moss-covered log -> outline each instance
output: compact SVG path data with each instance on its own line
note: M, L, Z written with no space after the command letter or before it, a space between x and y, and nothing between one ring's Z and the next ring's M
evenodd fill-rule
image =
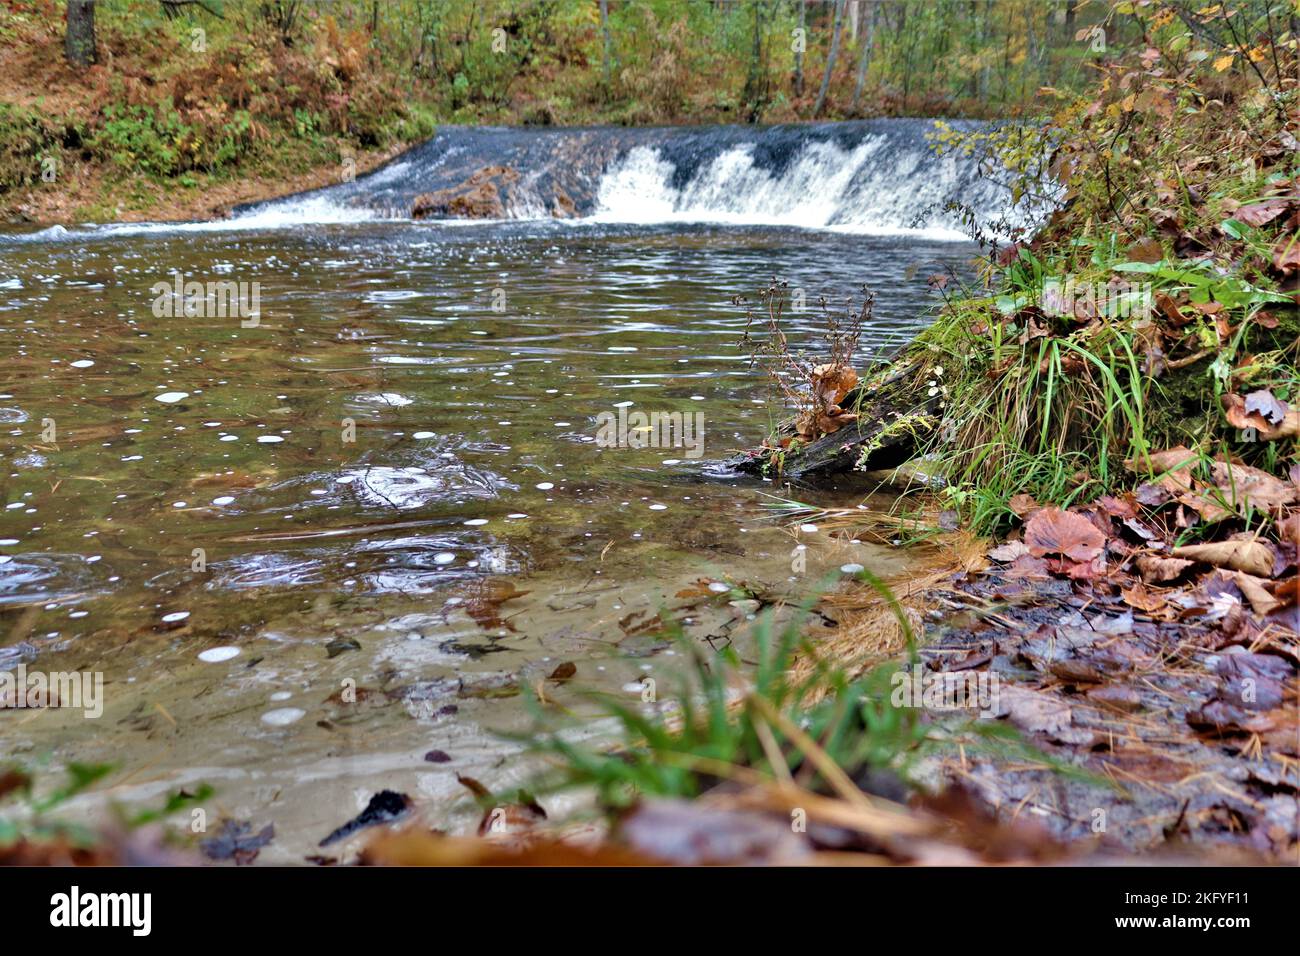
M851 392L843 407L858 414L856 422L805 444L796 436L794 418L784 423L763 447L730 460L729 466L743 472L812 483L850 472L894 467L910 459L933 434L940 420L941 396L936 390L933 396L917 362L905 358L867 378Z

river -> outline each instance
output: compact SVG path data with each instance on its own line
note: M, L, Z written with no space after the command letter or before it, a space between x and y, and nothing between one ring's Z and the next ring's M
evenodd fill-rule
M664 610L692 636L716 645L738 635L753 608L744 601L682 599L680 591L734 583L797 602L816 579L848 562L889 574L906 566L899 551L811 531L793 533L770 516L772 483L726 477L716 461L760 442L781 409L741 343L746 314L730 301L778 276L803 293L809 307L790 316L795 346L815 349L823 323L818 296L839 306L865 283L878 294L862 352L890 350L914 335L935 300L927 276L967 268L974 251L950 218L926 225L914 220L945 194L971 198L969 175L927 157L916 127L873 123L762 131L610 132L616 142L585 167L544 132L467 131L330 191L256 207L217 223L12 229L0 239L0 668L103 674L103 714L91 719L72 707L0 711L4 756L116 764L118 770L73 809L90 814L106 800L145 806L182 787L215 786L207 813L277 826L263 862L299 862L381 788L411 794L429 825L471 830L479 813L455 779L460 772L501 790L526 782L531 767L499 733L528 726L517 692L573 662L574 679L547 682L546 697L578 708L587 689L636 695L644 678L671 670L674 648L648 621ZM404 212L415 193L463 178L475 151L545 168L507 196L507 216L491 221L411 221ZM696 425L686 446L635 448L636 411ZM185 283L234 283L242 310L185 297ZM538 217L555 181L575 200L575 219ZM602 421L631 420L615 447L596 440ZM852 503L861 498L821 492L819 502Z

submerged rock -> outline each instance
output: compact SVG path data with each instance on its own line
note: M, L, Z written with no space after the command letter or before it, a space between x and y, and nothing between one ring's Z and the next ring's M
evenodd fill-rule
M411 214L414 219L467 218L476 219L500 219L506 217L506 202L503 192L508 195L510 186L520 179L518 171L506 166L488 166L479 170L457 186L422 194L415 198Z

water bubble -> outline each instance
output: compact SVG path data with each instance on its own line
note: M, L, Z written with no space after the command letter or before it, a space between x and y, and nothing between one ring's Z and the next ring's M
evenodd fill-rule
M858 574L864 570L864 566L857 563L848 563L840 566L840 571L846 574Z
M298 708L281 708L265 712L261 718L262 722L272 726L287 726L296 722L305 716L305 711Z
M241 653L239 648L231 646L220 646L202 651L198 656L199 660L209 663L221 663L232 659L236 657Z
M188 392L165 392L158 395L154 396L154 400L167 404L174 404L190 396Z
M212 504L219 506L224 506L233 503L235 500L233 496L220 496L213 499Z
M442 552L435 555L434 560L435 564L440 565L446 565L456 561L456 554L449 552Z
M279 443L284 440L282 437L273 435L265 435L257 437L257 442L262 443Z
M91 360L84 359L75 361L69 364L71 367L80 369L92 367L95 363Z
M551 490L555 487L553 483L549 482L543 482L536 484L536 488L540 490L547 491Z
M177 623L186 619L190 616L190 612L186 611L181 611L177 612L173 612L165 615L160 619L165 623Z

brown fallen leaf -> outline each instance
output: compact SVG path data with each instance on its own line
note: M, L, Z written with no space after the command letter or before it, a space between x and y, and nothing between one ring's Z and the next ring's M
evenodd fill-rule
M1012 496L1008 502L1008 508L1019 518L1023 520L1041 507L1037 501L1030 495L1022 493Z
M1244 597L1246 597L1255 613L1264 617L1283 603L1273 596L1265 586L1267 582L1250 574L1238 571L1235 577L1236 582Z
M1186 717L1188 724L1200 730L1215 732L1219 736L1237 734L1254 734L1266 732L1274 728L1274 721L1269 715L1250 712L1227 701L1217 699L1208 703L1198 710L1189 712Z
M1300 270L1300 233L1294 234L1284 234L1273 248L1273 268L1284 275Z
M1300 546L1300 511L1289 515L1276 523L1278 534L1281 539L1296 545Z
M1247 401L1241 396L1234 393L1226 393L1221 396L1220 401L1228 422L1236 429L1253 429L1261 432L1274 426L1262 413L1247 408Z
M1145 584L1139 581L1130 588L1121 590L1121 594L1125 602L1131 607L1150 613L1161 609L1167 605L1167 599L1148 590Z
M1266 441L1275 441L1285 438L1300 436L1300 407L1290 407L1280 423L1259 431L1259 437Z
M1157 477L1154 484L1174 496L1191 491L1193 486L1190 471L1200 460L1200 455L1184 446L1180 445L1171 449L1151 453L1142 458L1127 459L1123 463L1126 469L1136 474L1151 474ZM1139 501L1143 498L1139 488Z
M1128 247L1127 254L1130 260L1148 263L1158 263L1164 258L1164 252L1159 240L1153 237L1146 237L1134 243Z
M812 384L814 393L823 406L839 406L858 383L859 377L853 369L845 365L828 364L816 366L812 371Z
M1276 198L1240 207L1233 213L1232 218L1251 226L1257 227L1267 224L1285 213L1289 207L1288 199Z
M509 844L473 837L452 837L415 827L396 833L382 833L370 841L360 855L361 865L396 866L531 866L564 867L591 866L609 867L662 865L661 861L603 842L592 845L575 845L558 839L538 837L521 843Z
M1126 712L1132 712L1142 708L1141 695L1132 687L1119 684L1105 684L1086 691L1086 696L1090 699L1110 708Z
M1068 704L1051 695L1021 687L1011 686L1001 688L998 693L997 716L1007 716L1011 722L1028 731L1053 733L1068 727L1072 721L1072 713Z
M1274 562L1273 551L1263 542L1256 540L1231 540L1172 548L1174 558L1183 558L1262 577L1271 576Z
M1153 554L1143 554L1135 560L1144 582L1148 584L1169 582L1175 580L1194 564L1193 560L1164 557Z
M1288 411L1288 403L1276 398L1269 389L1259 389L1249 393L1245 397L1245 412L1252 414L1257 414L1263 417L1269 425L1274 426L1281 423Z
M1010 541L989 550L988 557L993 560L1004 563L1012 562L1021 557L1029 554L1028 548L1020 541Z
M1024 542L1030 554L1035 557L1059 555L1078 562L1090 562L1100 556L1105 545L1105 536L1086 517L1054 507L1048 507L1035 512L1026 523L1024 531Z
M619 820L616 832L617 839L636 853L679 865L747 865L788 863L811 856L810 845L792 830L788 818L745 810L733 810L708 806L697 801L661 798L644 800Z
M1300 497L1300 493L1292 482L1280 480L1260 469L1236 463L1216 461L1211 463L1211 475L1215 485L1227 501L1250 505L1258 509L1272 510L1280 506L1293 503Z
M547 818L546 810L529 794L521 790L514 801L499 800L482 784L474 778L458 774L456 780L472 792L476 801L484 811L477 832L479 836L516 835L521 831L529 831Z
M501 606L507 602L524 596L531 592L518 590L513 582L502 579L485 579L468 588L462 606L466 614L484 629L506 628L511 631L517 630L510 620L501 616Z
M572 679L577 674L577 668L575 663L571 662L563 662L556 667L550 674L548 679L553 681L562 682Z

